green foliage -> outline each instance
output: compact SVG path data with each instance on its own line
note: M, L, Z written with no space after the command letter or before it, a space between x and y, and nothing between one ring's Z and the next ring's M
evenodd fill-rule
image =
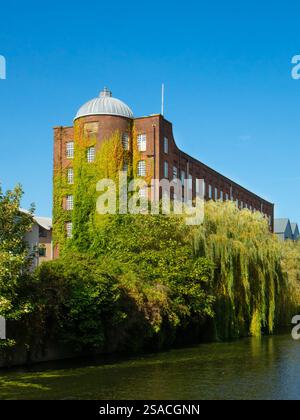
M138 215L114 216L102 231L96 231L95 235L99 241L94 242L94 246L91 250L95 256L109 255L128 269L138 274L140 282L144 284L148 283L152 285L157 283L166 287L170 290L172 299L177 306L188 317L194 314L201 316L212 316L211 306L213 299L209 295L210 285L209 281L212 264L203 258L194 258L193 250L191 245L192 235L191 229L185 225L184 220L176 217L152 216Z
M268 230L267 222L258 214L238 210L230 203L207 203L204 225L197 227L188 227L181 218L160 216L117 216L105 218L105 224L95 224L93 239L84 252L73 240L60 259L43 265L32 275L22 275L22 282L15 283L12 289L14 294L4 314L19 320L17 339L31 349L41 348L50 339L68 344L75 351L93 350L103 352L122 351L134 351L147 348L158 349L171 345L188 331L193 332L194 340L199 339L201 330L207 332L213 319L217 338L225 339L247 335L259 336L261 332L272 333L277 326L288 323L291 315L299 301L300 258L299 244L281 244Z
M159 216L155 217L149 216L115 216L108 221L103 228L102 234L107 240L102 242L100 228L94 232L98 241L84 253L73 244L60 260L42 265L36 274L40 290L35 290L36 302L35 310L39 325L43 325L45 331L54 331L58 337L80 351L95 348L105 351L122 350L135 350L143 348L149 341L158 348L173 343L176 337L176 332L182 327L186 327L192 322L203 323L206 318L213 316L212 308L213 298L210 294L210 280L211 265L205 258L193 258L193 254L189 232L182 220ZM47 302L48 288L52 289L50 307L40 303Z
M75 153L74 160L70 162L74 171L74 185L68 185L67 180L67 168L60 170L56 170L54 177L54 243L59 246L61 253L70 246L70 241L67 242L65 224L71 221L73 222L73 238L72 245L84 252L93 240L94 224L101 224L105 218L96 214L96 202L99 195L96 190L97 182L103 179L109 179L114 180L118 189L119 181L119 171L122 171L125 163L128 165L128 180L132 179L133 173L133 152L128 151L123 149L121 132L117 131L108 139L104 139L98 147L96 137L88 138L84 135L84 129L81 121L75 122L75 136L74 140L75 146ZM74 194L74 211L70 212L65 210L63 205L64 199L69 194ZM95 160L92 164L87 161L87 153L88 147L96 147L96 153Z
M120 291L117 283L114 278L104 272L91 258L77 254L76 259L69 257L42 265L36 273L38 281L42 288L36 293L39 297L37 307L39 314L39 318L43 320L43 324L47 326L46 331L50 330L63 341L69 344L75 349L81 351L87 348L102 348L106 342L104 333L109 330L122 319L123 315L118 309L118 302L120 298ZM52 299L49 303L49 286L51 290Z
M272 333L275 327L282 322L283 311L288 312L292 305L291 298L288 293L289 288L288 282L281 269L281 244L269 231L267 220L259 213L253 213L248 210L239 211L233 203L208 202L206 206L205 219L204 223L196 232L194 244L196 255L205 256L214 262L214 268L212 272L213 288L216 299L216 323L217 337L228 338L251 334L257 336L263 331Z
M138 162L141 158L141 154L138 150L137 141L137 132L135 128L127 127L133 133L130 142L129 150L124 150L122 143L122 133L116 131L108 138L103 139L98 145L96 137L86 137L81 120L75 122L74 135L75 151L74 160L69 163L68 167L71 165L74 171L74 185L67 184L67 168L61 169L56 169L54 176L54 227L53 232L54 240L54 244L59 247L61 255L66 250L73 246L83 252L94 242L95 235L94 234L96 228L102 228L107 222L108 216L100 215L96 213L96 204L99 194L96 190L96 186L99 181L103 179L109 179L115 182L118 193L119 185L119 172L123 170L125 163L127 167L128 182L137 177L137 170ZM70 194L74 195L74 211L66 211L63 205L65 197ZM73 241L67 241L65 224L71 221L73 222ZM87 161L87 153L88 147L96 147L96 153L95 160L92 164ZM153 175L153 161L148 164L148 174L145 180L149 185ZM118 205L118 194L117 195L117 207Z
M32 225L32 215L33 207L29 213L20 212L20 201L23 193L21 187L17 186L13 191L2 192L0 187L0 315L10 319L18 319L30 309L27 301L19 298L19 290L22 285L22 281L27 274L31 264L26 244L24 240L24 236L30 229Z
M0 313L11 319L19 319L24 332L21 339L29 349L40 347L51 338L68 344L79 351L94 350L107 352L125 350L139 350L151 346L156 349L172 345L185 331L193 331L195 341L199 338L201 329L208 331L213 320L216 339L226 339L249 335L258 336L262 333L273 333L278 326L287 325L300 302L300 244L282 244L269 232L268 223L259 213L238 210L233 203L210 202L206 203L204 224L198 227L188 227L181 217L130 215L103 216L96 214L96 183L104 177L118 181L118 173L126 162L129 167L129 179L136 177L136 166L140 156L136 146L135 129L131 152L123 150L120 132L116 132L110 139L104 140L97 151L95 163L88 163L86 157L87 147L95 145L96 138L84 138L82 125L77 121L75 128L74 186L67 183L67 168L54 174L54 241L60 248L60 259L43 265L32 275L27 274L30 263L23 238L32 221L31 215L19 214L19 204L22 192L20 188L5 195L0 192ZM63 209L63 199L68 194L74 194L74 211L68 212ZM73 222L73 239L66 240L65 224L68 220Z
M299 290L300 269L299 244L282 244L269 232L268 223L259 213L238 210L234 204L209 202L206 207L204 224L198 227L188 227L180 217L134 215L110 216L105 218L105 223L92 225L90 239L84 252L71 240L72 246L60 261L64 268L60 275L66 279L61 283L69 284L66 276L77 280L64 305L67 316L64 320L64 330L72 333L64 333L64 338L83 347L92 345L110 349L141 348L150 340L160 346L173 343L181 331L204 325L209 329L208 319L214 320L216 339L226 339L249 335L258 336L262 333L273 333L277 327L288 324L295 309ZM106 318L101 311L105 307L112 309ZM115 322L102 324L103 319ZM108 300L103 301L101 296L109 296ZM90 329L89 322L96 327ZM99 300L101 308L96 305Z

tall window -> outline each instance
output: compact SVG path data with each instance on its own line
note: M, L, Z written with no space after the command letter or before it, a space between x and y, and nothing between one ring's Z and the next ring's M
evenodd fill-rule
M67 142L66 145L66 156L69 160L70 159L74 158L74 142Z
M39 238L47 238L48 234L47 230L43 228L40 226L39 227Z
M213 186L209 185L209 192L208 190L209 199L212 199L212 187Z
M183 187L185 183L185 171L183 170L181 170L181 181Z
M138 135L137 141L138 145L138 150L142 152L143 152L147 150L147 138L146 134L142 134Z
M188 189L192 191L193 187L193 181L192 176L190 173L188 176Z
M129 150L129 137L128 133L123 133L122 136L122 141L123 149L125 150Z
M74 184L74 173L73 168L68 168L67 175L68 184Z
M66 230L67 238L72 238L72 232L73 224L71 222L67 222L69 223L66 223Z
M95 147L89 147L87 150L87 162L90 163L94 162L95 160Z
M165 161L164 164L164 176L165 178L169 178L169 166L168 162Z
M176 166L173 166L173 179L177 179L178 175L178 171Z
M40 246L39 249L39 257L46 257L47 255L47 250L45 246Z
M146 161L142 160L138 162L138 168L137 173L138 171L138 176L142 177L146 176Z
M220 191L220 199L222 202L224 198L223 191Z
M66 210L73 210L74 208L74 199L73 195L67 195L66 200Z
M218 200L218 190L215 186L214 192L214 196L215 200Z
M200 189L201 185L203 188L203 181L201 181L197 176L196 178L196 183L195 181L196 187L196 194L199 195L200 193L201 187Z
M169 145L168 138L165 137L164 140L164 153L167 154L168 154L169 150Z
M226 201L229 201L229 195L230 194L226 193Z

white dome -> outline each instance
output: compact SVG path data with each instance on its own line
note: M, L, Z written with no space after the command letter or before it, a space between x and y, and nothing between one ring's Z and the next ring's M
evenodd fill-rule
M82 106L77 113L75 120L81 117L96 115L109 115L125 117L133 120L133 113L127 105L121 101L117 99L112 97L112 93L105 87L104 90L100 93L99 97L91 100Z

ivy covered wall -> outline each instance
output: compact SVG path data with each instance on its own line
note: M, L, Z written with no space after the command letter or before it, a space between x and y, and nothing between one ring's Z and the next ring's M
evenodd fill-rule
M88 250L98 229L110 217L97 214L96 209L96 204L99 193L96 189L97 183L103 179L109 179L115 182L117 189L117 201L119 188L119 173L124 170L126 165L128 183L132 180L138 178L137 170L139 161L143 158L138 149L137 131L133 123L128 122L128 128L129 140L128 149L124 148L122 136L123 132L116 130L108 137L100 141L97 135L87 135L84 127L85 121L78 119L74 125L74 159L70 162L70 166L54 171L54 209L53 214L54 224L53 229L54 245L59 248L60 253L72 246L76 245L77 249L84 251ZM153 177L153 164L150 158L147 162L147 177L143 178L149 186ZM66 210L66 198L70 194L74 199L74 210ZM95 158L93 162L88 162L87 153L90 147L95 147ZM74 175L73 185L68 183L68 167L73 167ZM72 240L67 238L66 225L72 221Z

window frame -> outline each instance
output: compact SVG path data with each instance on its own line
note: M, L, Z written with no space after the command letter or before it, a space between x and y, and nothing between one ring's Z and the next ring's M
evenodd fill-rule
M86 156L87 160L88 163L92 163L95 162L96 152L95 146L91 146L87 148L87 152ZM93 153L90 152L94 151L93 152Z
M123 150L128 151L129 149L129 133L125 132L123 132L122 137L122 144Z
M214 190L214 198L216 202L218 199L219 194L217 193L219 192L217 187L215 187Z
M164 161L164 178L169 179L169 163L166 161Z
M165 154L169 154L169 139L166 137L164 137L164 152Z
M66 143L66 158L69 159L74 159L74 151L75 147L74 145L74 141L69 141L67 142Z
M74 210L74 195L72 194L68 194L66 197L66 209L67 211L71 211Z
M181 170L180 173L180 178L182 186L183 187L185 186L185 182L186 176L185 170Z
M66 235L68 239L71 239L73 236L73 223L71 222L67 222L66 225Z
M145 160L140 160L139 162L138 160L137 167L137 173L138 177L145 177L147 173L146 162Z
M145 134L139 134L137 138L137 143L138 151L141 152L146 152L147 150L147 135Z
M68 168L67 171L67 179L68 185L73 185L74 183L74 169L72 168ZM71 173L72 175L69 174Z
M178 179L178 169L174 164L173 167L173 179Z

